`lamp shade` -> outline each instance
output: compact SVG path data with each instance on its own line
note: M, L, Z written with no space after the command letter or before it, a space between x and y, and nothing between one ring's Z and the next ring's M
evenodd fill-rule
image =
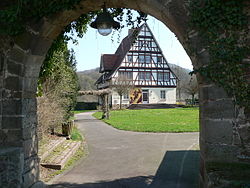
M104 9L104 10L101 14L97 16L96 20L90 24L91 27L97 29L98 29L98 31L101 35L105 36L109 35L112 31L113 27L115 29L119 29L120 27L120 26L119 22L114 21L111 15Z

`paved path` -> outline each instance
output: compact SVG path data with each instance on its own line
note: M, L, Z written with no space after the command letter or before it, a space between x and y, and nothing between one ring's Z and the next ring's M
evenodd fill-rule
M91 116L92 112L77 114L77 123L79 128L84 134L88 144L89 155L70 170L55 179L51 187L60 188L64 187L77 188L193 188L197 187L198 175L198 161L199 155L198 151L192 150L194 146L198 143L198 133L139 133L126 131L122 131L115 129L99 120L97 120Z

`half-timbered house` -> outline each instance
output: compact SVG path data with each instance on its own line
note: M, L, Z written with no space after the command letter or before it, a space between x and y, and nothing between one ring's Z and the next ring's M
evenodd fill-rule
M109 88L116 84L124 84L124 87L133 86L128 93L124 93L122 97L122 104L125 105L147 103L155 103L176 104L176 86L177 78L170 68L166 59L163 54L161 49L147 23L144 23L140 28L130 30L128 36L125 37L114 54L104 54L101 56L100 67L100 72L102 75L96 82L98 89ZM111 100L112 106L119 104L120 100L120 97L117 92L113 89Z

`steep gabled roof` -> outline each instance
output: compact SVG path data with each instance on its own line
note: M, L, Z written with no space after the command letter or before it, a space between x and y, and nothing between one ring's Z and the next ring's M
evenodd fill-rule
M121 43L117 49L115 53L115 55L119 55L119 57L114 65L114 66L111 72L108 74L107 79L110 79L113 74L120 66L127 53L130 49L135 41L137 37L139 32L141 29L143 25L142 26L136 29L130 30L130 33L123 39Z
M145 26L150 33L150 37L152 37L157 47L161 53L165 61L168 66L170 72L176 77L176 76L172 70L170 68L166 59L163 54L161 49L150 28L149 27L146 22L139 27L139 28L130 30L128 36L127 36L124 38L119 46L116 51L115 54L111 55L112 54L106 54L102 56L101 61L103 63L100 67L100 71L102 70L103 74L105 71L105 75L99 78L96 84L100 83L103 81L111 79L112 75L118 70L122 63L124 58L132 47L138 36L141 31L145 31L143 29ZM147 36L146 36L144 37L149 37Z
M105 54L103 55L108 55L104 61L103 62L108 65L105 65L103 64L103 68L107 67L110 68L112 64L112 71L111 69L105 77L105 81L106 80L110 79L114 72L118 69L127 53L129 51L137 37L139 32L143 26L142 24L142 26L136 29L131 29L128 35L124 38L113 56L114 57L110 57L113 55L109 54ZM102 76L97 80L96 84L100 83L101 82L103 77ZM108 58L110 58L112 62L108 63ZM100 71L102 68L102 67L100 67ZM115 62L114 60L115 58Z

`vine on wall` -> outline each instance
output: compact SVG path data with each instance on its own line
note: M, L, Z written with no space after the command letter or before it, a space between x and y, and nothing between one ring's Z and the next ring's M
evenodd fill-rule
M250 49L247 43L249 31L248 26L248 18L244 8L246 5L246 0L192 0L190 5L191 9L191 23L192 29L196 29L203 40L206 50L208 50L210 56L210 60L209 64L193 71L195 73L199 73L203 76L210 79L218 85L225 89L228 94L233 97L235 103L243 107L250 108L250 86L246 79L250 65L244 61L249 55Z
M75 9L81 0L15 0L8 2L8 0L4 0L7 2L2 2L0 9L0 34L14 36L23 33L26 29L26 25L31 22L35 22L44 17L47 17L61 11ZM82 37L85 32L87 28L87 24L97 15L101 13L101 11L94 11L84 14L67 26L63 32L70 33L76 32L78 37ZM125 19L127 26L135 27L137 22L137 25L146 18L146 14L138 10L138 16L134 20L132 11L130 9L126 9L126 13L124 12L125 8L110 8L109 11L113 17L116 17L118 21L122 22ZM125 26L121 24L122 29ZM126 18L123 18L125 14Z
M25 27L26 23L32 20L38 21L38 20L44 16L48 16L59 11L64 10L69 10L74 8L76 4L77 4L81 1L79 0L16 0L6 3L4 7L3 5L0 9L0 23L1 25L0 30L0 34L17 35L21 33L26 29Z

